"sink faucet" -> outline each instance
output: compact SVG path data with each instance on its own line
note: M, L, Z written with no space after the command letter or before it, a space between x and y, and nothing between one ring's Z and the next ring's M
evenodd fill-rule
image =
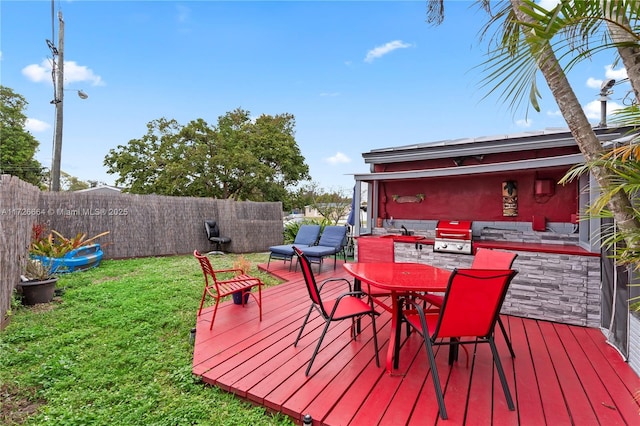
M401 227L403 229L402 234L403 235L409 235L409 231L407 229L403 224Z

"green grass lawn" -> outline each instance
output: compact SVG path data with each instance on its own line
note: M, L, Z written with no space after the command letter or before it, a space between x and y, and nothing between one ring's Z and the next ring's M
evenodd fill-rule
M50 304L14 308L9 326L0 335L0 424L59 425L293 425L287 416L267 414L263 408L250 405L221 390L204 384L191 374L193 348L189 340L190 329L195 326L196 314L203 288L203 277L198 262L191 256L169 257L103 261L99 268L60 276L58 287L65 291ZM268 254L245 255L254 265L251 273L260 276L268 286L279 283L274 277L257 272L256 263L266 262ZM237 255L211 256L213 268L231 267Z

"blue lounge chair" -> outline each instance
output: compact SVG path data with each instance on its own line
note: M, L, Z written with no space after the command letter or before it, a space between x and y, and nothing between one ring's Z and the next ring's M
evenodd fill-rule
M319 273L321 269L324 257L332 255L334 256L334 270L336 266L337 255L341 252L346 261L345 251L347 226L326 226L323 230L317 245L308 247L300 247L300 249L310 261L310 262L319 264Z
M295 238L293 244L289 244L272 246L269 248L270 252L267 268L268 270L271 258L278 259L282 259L286 263L288 260L290 263L294 255L293 246L301 248L311 246L315 244L319 237L321 228L320 225L301 225ZM289 264L289 270L291 270L291 263Z

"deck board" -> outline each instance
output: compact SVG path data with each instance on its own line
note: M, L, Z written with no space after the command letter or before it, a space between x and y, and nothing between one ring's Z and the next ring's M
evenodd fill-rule
M597 374L607 393L611 398L612 404L608 405L606 401L598 401L608 409L614 409L621 414L626 424L633 424L638 422L638 410L634 406L633 393L640 390L640 380L633 370L624 362L615 349L607 344L602 344L603 337L599 330L595 329L571 327L570 329L580 343L593 369Z
M573 366L574 371L580 372L580 382L585 384L584 389L586 401L591 405L598 422L605 425L623 425L624 421L620 413L607 407L613 407L615 404L586 355L576 337L566 325L558 324L555 329L570 357L570 362Z
M572 366L572 362L556 332L555 325L549 322L541 322L539 325L545 340L562 393L565 403L569 409L569 413L574 423L580 425L585 425L598 424L596 416L584 390L583 391L581 381L582 377L578 378Z
M496 342L516 409L510 412L487 344L478 345L474 357L474 345L467 345L469 357L461 350L458 362L452 367L447 364L447 347L437 347L436 361L443 386L449 419L445 423L440 419L430 370L423 342L417 333L402 337L399 368L390 375L375 365L371 324L369 319L362 319L362 332L355 341L350 338L350 322L331 324L308 378L304 373L324 324L314 311L297 346L292 346L309 306L309 297L300 271L288 271L288 264L273 262L268 271L286 281L280 285L263 290L263 321L258 321L258 307L252 298L245 307L228 302L220 304L213 330L209 330L212 311L208 306L197 319L192 372L206 383L217 386L251 402L290 416L299 424L306 413L312 415L315 425L501 425L640 425L639 405L632 395L640 389L640 379L613 347L609 346L600 330L509 316L502 316L517 356L512 360L501 332L496 334ZM381 315L377 319L380 362L383 366L391 333L389 313L378 308ZM334 272L332 262L327 262L316 276L319 282L330 277L347 277L339 264ZM326 289L327 296L338 294L342 290L332 287Z
M403 371L408 371L411 367L412 374L404 376L394 396L391 400L383 416L379 424L392 426L407 423L418 401L419 395L426 380L428 385L431 380L429 367L423 343L416 339L408 339L401 348L402 352L399 368Z
M518 413L519 424L523 426L529 426L544 425L545 421L544 412L541 408L542 402L540 391L537 385L537 379L534 362L525 331L525 325L523 321L518 318L509 317L509 325L511 341L517 358L518 370L517 377L512 367L512 376L515 380L515 386L511 388L512 394L515 400ZM504 363L505 368L512 365L511 363Z

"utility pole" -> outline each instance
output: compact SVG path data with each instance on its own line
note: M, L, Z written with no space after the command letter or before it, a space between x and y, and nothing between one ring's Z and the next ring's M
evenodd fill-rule
M59 26L58 57L57 66L54 60L55 90L55 99L53 100L56 110L56 119L54 139L53 155L51 171L51 191L60 191L61 156L62 146L63 124L63 109L64 87L64 23L61 10L58 12Z

